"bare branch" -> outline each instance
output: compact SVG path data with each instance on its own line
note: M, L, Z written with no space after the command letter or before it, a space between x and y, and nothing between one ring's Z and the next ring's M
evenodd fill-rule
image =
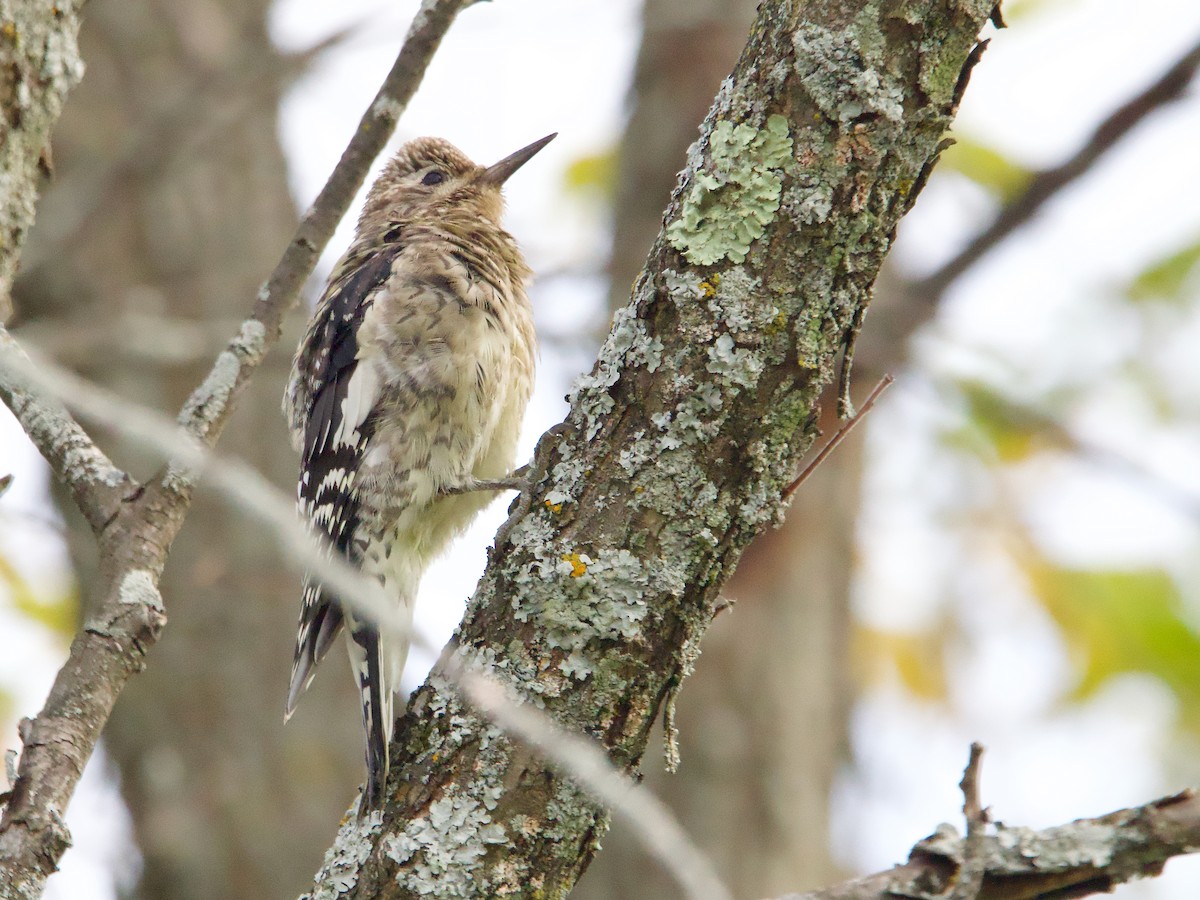
M783 491L781 499L788 501L796 491L845 438L873 407L880 396L894 381L894 377L888 373L876 385L863 403L862 407L851 415L848 420L841 424L837 431L800 473Z
M1035 900L1054 897L1080 897L1111 892L1116 886L1139 878L1158 876L1169 858L1200 850L1200 795L1190 790L1140 806L1041 830L996 824L996 833L983 837L980 855L984 870L978 893L970 895L981 900ZM809 893L785 895L777 900L896 900L900 898L935 898L943 895L955 884L966 855L965 842L952 827L943 824L936 833L915 845L907 862L892 869Z
M1197 42L1157 80L1136 96L1113 111L1095 130L1089 139L1072 157L1056 167L1038 173L1021 195L1002 210L997 219L952 259L935 272L907 288L927 306L935 306L951 283L1015 230L1033 218L1047 202L1092 168L1094 164L1123 138L1153 113L1181 97L1200 66L1200 42Z
M99 532L115 515L121 501L135 487L128 476L114 465L75 421L55 397L40 390L21 371L27 359L6 329L0 326L0 396L47 461L55 475L68 488L73 500L95 532Z
M100 537L104 590L84 626L73 641L67 662L57 675L45 707L28 728L18 776L0 821L0 898L36 896L70 840L61 817L124 683L138 670L166 621L157 585L165 560L190 504L194 475L184 463L167 467L162 476L120 506ZM363 180L373 157L383 148L449 25L469 0L424 0L393 68L330 179L301 222L296 236L259 295L251 318L246 320L180 412L180 424L209 447L216 441L233 408L235 398L279 334L282 320ZM60 425L73 433L75 443L58 441L58 446L78 451L92 447L68 416L52 412L18 383L4 395L33 401L24 411L25 421L40 423L42 445L57 446L49 428ZM52 74L73 59L72 74L78 67L73 33L41 61ZM123 484L110 463L88 456L99 468L79 484L102 476ZM61 90L46 101L55 113L69 79L66 72L52 80ZM17 247L28 223L22 219L10 238ZM65 456L59 466L69 479L77 477ZM33 189L21 195L31 218ZM48 19L53 15L48 5L35 11ZM68 18L74 23L74 6L67 3ZM102 515L94 510L89 518L99 521Z
M372 162L389 141L396 124L423 78L424 72L457 14L474 0L423 0L397 58L323 189L302 218L298 230L257 297L252 316L181 410L180 424L210 445L215 442L232 410L232 401L257 366L263 354L243 354L246 333L253 333L264 349L277 341L285 314L296 304L301 287L313 271L321 253L365 179Z

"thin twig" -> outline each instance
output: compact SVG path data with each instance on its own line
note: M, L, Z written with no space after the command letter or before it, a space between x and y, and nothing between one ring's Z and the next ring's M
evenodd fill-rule
M974 900L979 896L986 867L985 840L988 818L987 811L982 807L979 795L980 769L984 747L976 741L970 745L969 760L959 785L964 797L963 811L966 823L966 836L963 842L963 857L957 881L947 896L949 900Z
M848 419L841 424L838 430L799 475L782 493L782 499L786 502L813 472L833 451L849 433L865 416L872 408L882 392L894 382L894 377L888 373L880 380L859 409Z
M285 314L296 304L301 287L312 273L323 250L365 179L371 164L390 140L397 122L418 87L428 65L455 17L472 0L424 0L412 23L400 53L326 183L306 213L280 261L258 294L250 321L261 325L263 342L267 348L279 338ZM210 445L217 439L232 410L232 402L262 358L241 357L241 334L232 339L225 353L232 353L237 367L229 368L230 358L223 353L201 385L193 393L180 413L182 425Z
M1069 159L1058 166L1036 174L1021 195L1002 210L995 221L941 268L912 285L911 290L927 306L935 306L950 284L1016 229L1034 217L1043 206L1067 186L1091 169L1095 162L1155 111L1181 97L1200 66L1200 40L1157 80L1136 96L1113 111L1094 131L1086 143Z

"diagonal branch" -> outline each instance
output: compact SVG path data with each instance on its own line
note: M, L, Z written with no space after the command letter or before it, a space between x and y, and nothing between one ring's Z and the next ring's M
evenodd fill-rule
M134 487L132 480L109 460L57 399L42 391L21 372L21 363L27 359L7 330L0 325L0 396L48 463L55 475L67 488L73 500L96 534L116 515L122 501L127 498Z
M157 581L189 507L196 476L189 465L179 461L120 505L110 520L104 497L85 500L90 521L107 524L100 535L103 590L70 648L69 659L57 675L43 710L23 731L24 746L18 776L0 819L0 899L37 896L70 841L62 816L120 692L158 638L166 619ZM363 181L372 159L384 147L443 35L468 0L423 0L398 58L325 187L305 216L277 268L259 293L252 316L246 320L182 410L178 421L194 438L210 446L219 438L238 394L280 332L282 320ZM44 433L39 445L56 453L55 446L82 448L98 473L123 489L127 484L56 404L41 402L11 371L4 399L17 399L23 421L67 428L70 436L57 443ZM56 472L74 487L96 479L77 475L61 454ZM4 348L11 361L17 359L9 346ZM40 13L52 16L49 3Z
M936 306L948 286L1009 235L1034 217L1044 205L1090 169L1106 153L1154 112L1182 97L1200 65L1200 40L1154 82L1136 96L1115 109L1095 130L1086 143L1070 158L1058 166L1036 174L1023 193L1003 209L994 222L975 238L953 258L932 274L913 283L907 289L929 307Z
M301 219L300 224L284 255L259 293L251 316L180 412L180 424L208 444L215 443L232 410L232 402L261 360L262 352L243 354L247 341L261 342L264 350L278 339L285 314L296 304L301 287L313 271L321 253L365 179L372 162L385 147L397 123L423 78L424 72L457 14L475 0L423 0L396 60L321 192Z

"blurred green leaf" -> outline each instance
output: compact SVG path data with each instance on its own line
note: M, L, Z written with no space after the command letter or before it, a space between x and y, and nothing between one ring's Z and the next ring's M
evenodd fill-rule
M1020 462L1036 451L1054 442L1056 436L1053 423L1044 417L1009 400L984 383L975 381L961 381L958 386L966 406L966 420L962 430L947 434L947 443L978 453L980 442L994 453L999 462L1006 463Z
M606 151L577 158L567 167L564 177L564 186L569 195L598 197L607 202L611 201L615 193L616 179L616 147Z
M918 698L934 701L945 701L947 697L947 679L944 661L946 644L951 640L948 627L942 626L919 632L900 632L875 629L860 624L855 631L855 657L862 683L873 684L885 682L895 678L911 693Z
M975 182L987 190L1003 203L1008 203L1023 192L1033 177L1033 172L993 149L960 134L955 134L956 143L945 151L942 157L941 165L959 173Z
M76 594L73 590L57 597L40 597L15 568L4 557L0 555L0 583L8 589L14 608L21 613L55 633L68 639L75 633L78 623L78 606Z
M1077 2L1077 0L1005 0L1002 4L1002 10L1005 21L1010 26L1027 19L1032 18L1039 14Z
M1159 678L1179 698L1185 728L1200 732L1200 637L1186 620L1179 592L1174 580L1163 570L1084 570L1060 568L1039 560L1028 568L1034 591L1060 627L1080 673L1074 696L1080 699L1091 695L1112 676L1125 673L1145 673Z
M1129 286L1126 293L1129 299L1136 301L1163 300L1176 302L1187 298L1191 279L1200 262L1200 241L1197 241L1169 255L1156 261L1139 273Z

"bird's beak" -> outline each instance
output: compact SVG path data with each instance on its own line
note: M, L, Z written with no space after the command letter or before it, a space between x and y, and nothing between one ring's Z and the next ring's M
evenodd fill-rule
M558 135L554 133L536 141L508 156L486 169L479 179L483 183L500 186L522 166Z

